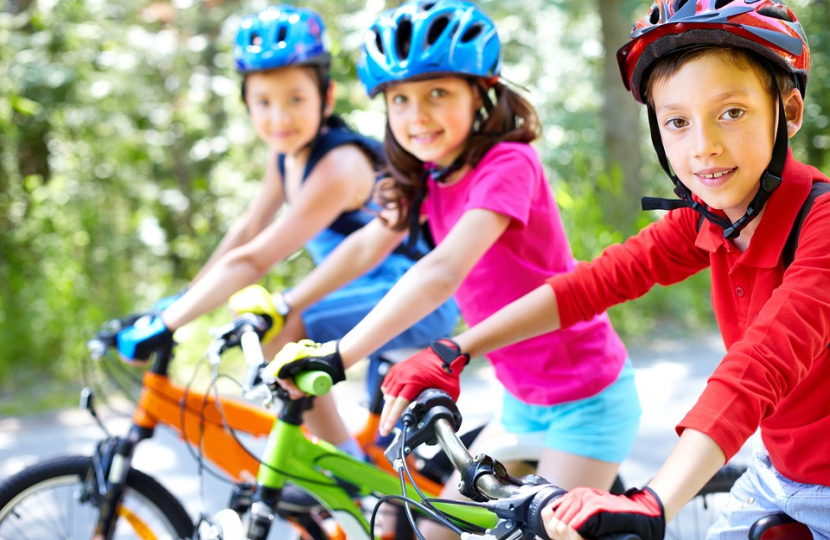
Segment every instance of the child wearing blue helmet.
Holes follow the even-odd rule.
[[[472,3],[458,0],[411,1],[381,14],[365,34],[357,71],[370,96],[383,93],[387,109],[386,150],[392,175],[380,191],[385,210],[379,218],[341,244],[331,257],[291,291],[292,302],[302,305],[338,283],[340,261],[351,261],[350,270],[357,273],[395,248],[407,234],[414,237],[424,219],[437,243],[435,249],[417,262],[369,315],[339,341],[319,345],[309,341],[284,347],[273,364],[289,391],[299,394],[289,377],[307,367],[326,370],[337,380],[344,379],[344,370],[454,295],[468,324],[473,325],[538,286],[550,275],[571,271],[575,263],[538,155],[529,143],[538,138],[541,129],[533,107],[500,80],[501,46],[494,23]],[[504,429],[515,433],[546,431],[545,448],[539,462],[539,474],[561,485],[611,486],[620,463],[634,444],[640,409],[627,352],[604,313],[566,331],[554,332],[488,354],[505,389],[500,422],[491,423],[491,430]],[[458,354],[455,343],[443,338],[422,354],[393,367],[393,372],[410,365],[413,377],[428,376],[432,371],[460,371],[470,358]],[[383,384],[386,397],[416,397],[392,383]],[[445,496],[457,496],[456,482],[450,479]],[[424,530],[429,539],[450,531]],[[447,390],[457,399],[458,384]],[[381,425],[385,433],[393,426]]]
[[[119,351],[127,360],[146,359],[157,347],[172,340],[172,333],[181,326],[225,303],[234,293],[260,280],[271,267],[305,246],[316,263],[321,263],[344,239],[373,219],[376,212],[369,207],[377,172],[385,162],[381,143],[354,132],[333,112],[334,85],[329,76],[330,57],[324,23],[315,11],[283,5],[273,6],[241,20],[233,50],[236,69],[243,75],[242,95],[257,133],[270,149],[261,188],[243,216],[237,220],[185,293],[144,326],[124,329],[118,336]],[[274,323],[264,340],[277,350],[285,343],[307,337],[324,341],[339,338],[351,329],[413,264],[413,259],[400,252],[389,254],[372,270],[338,290],[301,309],[293,308],[283,295],[272,296],[257,285],[232,298],[232,308],[243,312],[255,305],[269,314]],[[437,306],[420,323],[392,338],[385,348],[423,345],[455,328],[458,308],[449,302]],[[362,454],[354,439],[349,436],[330,398],[318,399],[306,419],[311,430],[354,454]],[[275,220],[276,213],[285,204],[288,209]]]

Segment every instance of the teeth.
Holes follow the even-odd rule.
[[[709,179],[713,179],[718,178],[730,172],[731,172],[731,170],[729,171],[724,171],[716,173],[710,174],[701,174],[702,177]]]

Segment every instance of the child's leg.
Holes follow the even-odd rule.
[[[730,492],[728,503],[716,522],[707,533],[707,540],[745,540],[752,524],[761,517],[779,512],[783,512],[808,526],[816,540],[830,540],[830,491],[830,487],[804,484],[792,481],[782,476],[772,465],[766,451],[759,438],[754,441],[753,461],[745,474],[738,479]]]

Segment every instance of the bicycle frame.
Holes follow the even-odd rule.
[[[310,493],[332,514],[351,540],[371,539],[370,525],[350,493],[338,481],[355,486],[361,495],[401,495],[400,478],[386,459],[377,460],[375,466],[358,460],[328,443],[309,436],[302,428],[303,401],[285,401],[278,419],[274,414],[239,400],[191,390],[170,380],[166,373],[173,351],[160,351],[150,370],[143,377],[141,394],[132,417],[133,425],[127,438],[120,438],[98,457],[102,466],[93,473],[99,484],[106,477],[106,488],[98,488],[102,500],[99,530],[112,530],[111,524],[117,515],[126,520],[116,505],[125,483],[108,473],[117,459],[128,466],[136,444],[152,435],[159,424],[172,428],[180,437],[201,450],[203,456],[237,482],[250,485],[256,480],[257,488],[253,500],[268,500],[271,512],[275,511],[282,488],[289,481]],[[452,515],[483,527],[493,526],[495,519],[491,513],[474,508],[453,506],[445,508]],[[269,436],[261,462],[244,448],[230,430],[258,437]],[[441,485],[413,472],[417,484],[430,498],[440,493]],[[372,414],[360,438],[377,429],[377,414]],[[417,493],[411,485],[407,485],[407,496],[416,497]],[[137,523],[134,529],[141,537],[142,523]]]

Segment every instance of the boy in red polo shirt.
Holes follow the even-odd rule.
[[[600,490],[578,488],[555,502],[545,512],[548,534],[556,540],[632,532],[644,539],[663,539],[665,524],[760,426],[762,438],[748,472],[735,485],[732,496],[738,500],[710,531],[707,539],[746,539],[749,526],[762,515],[783,511],[810,527],[815,539],[830,539],[830,233],[830,196],[818,196],[801,226],[793,261],[786,255],[785,244],[814,183],[829,182],[818,170],[797,162],[787,148],[787,139],[801,127],[810,53],[801,26],[789,7],[770,0],[674,0],[654,3],[617,56],[625,83],[638,101],[647,104],[654,147],[681,200],[648,199],[651,207],[670,210],[664,217],[621,245],[611,246],[593,262],[579,264],[572,273],[560,275],[454,339],[453,350],[475,357],[507,344],[580,322],[618,303],[642,296],[656,283],[668,286],[711,266],[713,308],[728,351],[698,401],[678,426],[679,442],[649,487],[616,497]],[[385,429],[423,387],[457,387],[458,370],[442,370],[441,365],[464,366],[430,348],[394,368],[386,378],[387,405],[381,425]]]

